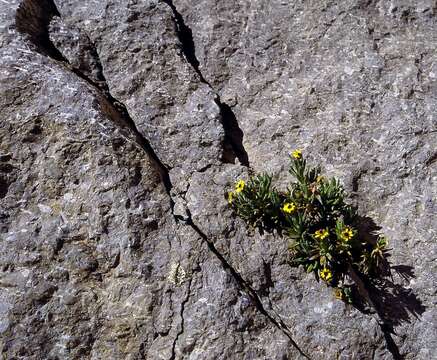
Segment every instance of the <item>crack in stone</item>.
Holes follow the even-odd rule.
[[[174,214],[174,200],[170,193],[172,188],[171,182],[168,169],[162,162],[147,139],[138,130],[125,105],[113,97],[110,92],[108,84],[102,73],[102,79],[103,85],[95,82],[78,69],[74,68],[50,40],[48,30],[51,19],[56,16],[61,16],[53,0],[45,0],[41,1],[33,0],[24,0],[19,6],[16,13],[16,26],[18,31],[23,34],[27,34],[30,40],[36,48],[38,52],[64,64],[66,68],[90,85],[105,101],[108,108],[106,112],[114,123],[118,125],[123,131],[127,128],[132,135],[135,143],[145,152],[159,174],[163,185],[169,198],[171,211],[177,222],[179,217]],[[95,53],[98,58],[98,53],[94,46]],[[101,65],[100,59],[97,59]]]
[[[137,129],[124,104],[117,100],[110,94],[108,84],[104,78],[104,88],[88,77],[79,70],[74,68],[50,40],[48,30],[51,19],[60,14],[52,0],[44,0],[40,2],[36,0],[24,0],[17,9],[16,18],[16,25],[19,32],[29,35],[31,41],[36,47],[38,52],[62,63],[70,71],[90,85],[107,103],[112,120],[123,129],[127,128],[133,135],[135,143],[139,145],[148,156],[159,172],[163,184],[170,200],[171,210],[177,223],[183,218],[174,214],[174,202],[171,192],[172,186],[167,167],[162,163],[147,139]],[[258,311],[271,323],[285,334],[293,345],[303,357],[310,359],[299,347],[292,337],[291,332],[283,321],[274,319],[264,307],[257,293],[228,262],[222,254],[216,249],[214,245],[192,220],[191,214],[187,206],[186,211],[189,217],[183,222],[193,229],[207,245],[209,249],[221,263],[224,269],[228,271],[242,290],[249,295]],[[175,360],[175,349],[177,340],[184,330],[184,319],[183,315],[191,290],[191,278],[187,296],[181,305],[181,329],[178,333],[173,343],[171,359]],[[198,60],[189,53],[185,55],[204,83],[209,85],[203,78],[198,68]],[[221,102],[217,95],[216,103],[225,114],[224,116],[235,116],[229,106]],[[167,0],[162,0],[165,2],[175,10],[171,2]],[[240,163],[249,165],[248,158]],[[192,35],[190,30],[184,25],[184,29]],[[230,121],[235,121],[237,128],[236,118]],[[243,147],[241,151],[245,152]]]
[[[257,293],[248,283],[231,265],[208,238],[192,220],[192,215],[187,207],[188,220],[186,220],[186,224],[190,226],[202,239],[205,242],[209,249],[221,263],[224,269],[228,271],[242,290],[247,293],[250,298],[259,312],[267,318],[267,320],[284,333],[298,352],[307,359],[311,359],[308,355],[304,353],[292,337],[290,329],[287,326],[281,319],[277,320],[265,309],[261,300]]]
[[[181,328],[178,333],[177,333],[172,345],[172,350],[170,360],[174,360],[176,355],[176,345],[179,338],[183,333],[184,331],[184,323],[185,321],[184,316],[185,306],[189,299],[191,294],[191,287],[192,279],[191,276],[188,285],[188,289],[187,294],[184,300],[182,301],[179,316],[180,314],[181,320]]]
[[[215,101],[219,108],[222,119],[222,125],[224,129],[225,135],[225,143],[229,144],[231,148],[231,154],[227,154],[225,150],[223,152],[223,161],[234,163],[235,156],[239,160],[240,164],[247,167],[250,167],[249,159],[248,154],[244,147],[243,142],[244,133],[239,126],[236,116],[231,107],[222,101],[217,93]],[[226,161],[230,157],[232,158]]]
[[[172,0],[161,0],[171,8],[177,34],[182,45],[181,49],[187,61],[198,75],[200,80],[211,88],[216,95],[215,101],[219,108],[222,118],[222,123],[225,133],[225,144],[228,143],[231,147],[234,154],[239,160],[242,165],[249,167],[249,158],[242,142],[244,134],[239,126],[235,115],[230,106],[221,101],[220,97],[214,90],[211,85],[205,78],[199,68],[200,64],[195,54],[195,46],[191,29],[186,25],[182,16],[177,10]],[[239,286],[249,295],[259,312],[265,316],[272,324],[283,332],[289,339],[292,344],[304,358],[310,359],[308,355],[303,352],[294,340],[289,329],[282,319],[277,320],[270,315],[263,305],[261,300],[256,292],[229,263],[208,238],[193,221],[189,208],[187,206],[186,211],[189,217],[185,221],[202,239],[207,245],[210,250],[218,259],[221,263],[224,269],[228,270]],[[225,161],[230,156],[224,152],[223,157]]]
[[[225,134],[222,158],[222,162],[234,163],[236,157],[243,166],[249,167],[249,157],[243,145],[243,140],[244,134],[238,123],[237,119],[231,107],[227,104],[221,101],[220,97],[203,75],[200,69],[200,63],[195,54],[195,46],[192,31],[185,23],[184,18],[174,5],[172,0],[162,0],[172,10],[176,33],[181,44],[181,51],[187,61],[198,75],[201,82],[207,85],[213,91],[216,96],[214,100],[220,110],[221,117],[221,121]]]
[[[204,77],[202,73],[199,68],[200,64],[195,54],[195,44],[193,39],[192,30],[186,25],[184,20],[181,14],[177,10],[172,0],[161,0],[165,3],[171,8],[173,15],[173,19],[176,29],[176,33],[181,44],[181,50],[188,63],[192,66],[202,82],[206,84],[211,88],[212,88],[210,84]]]
[[[171,8],[177,34],[182,46],[181,49],[187,61],[198,75],[201,81],[210,87],[216,95],[215,101],[220,110],[222,118],[222,123],[225,133],[223,156],[222,160],[225,162],[233,162],[231,157],[238,158],[242,165],[249,167],[249,162],[248,155],[242,143],[244,132],[239,128],[237,120],[230,106],[222,102],[210,83],[204,77],[200,69],[200,63],[195,54],[195,45],[192,30],[186,25],[182,15],[179,13],[172,0],[161,0]],[[309,358],[298,346],[291,336],[290,330],[273,308],[269,295],[268,297],[272,310],[279,320],[275,319],[265,310],[261,301],[256,292],[226,260],[218,251],[213,244],[201,230],[194,224],[188,208],[187,209],[188,219],[186,223],[191,226],[206,243],[210,249],[222,263],[223,267],[229,270],[232,275],[239,285],[249,294],[259,311],[269,319],[273,324],[284,332],[301,355]],[[384,321],[380,325],[385,337],[389,350],[396,360],[400,355],[396,345],[391,336],[390,328]],[[336,20],[334,18],[328,25],[321,37],[323,37]],[[230,144],[232,155],[226,147]]]
[[[33,0],[25,0],[20,3],[15,15],[15,24],[18,32],[28,35],[30,40],[42,54],[58,61],[65,62],[69,62],[54,45],[50,40],[48,28],[51,20],[54,16],[61,16],[53,0],[41,0],[37,1]]]

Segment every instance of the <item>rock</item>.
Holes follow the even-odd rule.
[[[435,119],[436,75],[433,32],[437,27],[433,2],[383,1],[320,2],[176,0],[92,1],[12,0],[0,3],[0,109],[0,348],[4,358],[95,359],[295,359],[304,358],[377,359],[431,359],[437,348],[436,272],[436,139]],[[225,195],[236,179],[261,171],[275,172],[277,186],[287,186],[287,154],[299,146],[314,164],[320,162],[327,174],[340,177],[363,216],[368,216],[390,239],[393,276],[378,295],[384,318],[393,326],[394,334],[380,324],[380,318],[337,301],[326,286],[288,264],[287,241],[275,234],[259,234],[249,229],[229,209]]]

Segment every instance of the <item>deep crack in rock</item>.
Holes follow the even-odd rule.
[[[209,86],[216,95],[215,101],[220,110],[221,118],[221,122],[224,130],[225,136],[223,143],[223,148],[222,161],[228,163],[234,163],[236,157],[243,166],[249,167],[249,158],[243,144],[243,140],[244,134],[238,123],[237,119],[231,107],[227,104],[221,101],[220,97],[213,88],[211,84],[206,80],[200,69],[200,63],[196,56],[195,47],[192,31],[185,23],[184,18],[174,5],[172,0],[161,0],[170,7],[173,13],[173,20],[175,25],[176,33],[181,44],[181,51],[187,61],[198,75],[201,82]]]
[[[310,359],[310,357],[306,354],[303,351],[293,339],[290,330],[287,326],[281,319],[277,320],[270,315],[268,311],[264,308],[263,304],[257,293],[248,283],[231,265],[208,238],[193,221],[189,209],[187,209],[188,217],[186,224],[190,226],[203,240],[211,251],[221,263],[224,269],[229,271],[229,272],[242,290],[246,292],[259,312],[267,318],[267,320],[284,333],[299,353],[305,358]]]
[[[40,53],[64,64],[68,70],[88,83],[101,96],[106,100],[112,120],[123,129],[127,128],[133,136],[133,140],[140,146],[152,161],[160,175],[170,201],[172,213],[177,222],[181,218],[174,214],[174,201],[171,195],[172,186],[167,168],[160,160],[147,139],[140,133],[124,104],[116,99],[110,94],[108,84],[104,78],[104,88],[77,69],[73,68],[68,61],[49,39],[48,30],[51,19],[60,14],[52,0],[45,0],[39,4],[36,0],[24,0],[20,5],[17,11],[16,20],[17,29],[22,33],[27,35]],[[249,295],[258,311],[267,318],[269,322],[282,331],[302,356],[309,358],[299,347],[292,337],[289,329],[283,322],[272,317],[264,307],[256,292],[229,263],[221,253],[216,249],[214,245],[193,221],[188,208],[187,207],[188,219],[184,222],[197,233],[220,262],[225,270],[229,272],[241,289]],[[240,130],[234,114],[229,106],[221,102],[217,95],[216,103],[220,107],[228,137],[231,136],[230,131]],[[202,81],[208,84],[203,78],[198,68],[198,63],[194,55],[194,42],[191,46],[185,47],[193,50],[185,55],[190,63],[199,75]],[[171,359],[175,359],[175,348],[178,337],[183,333],[183,312],[190,293],[190,288],[187,296],[181,305],[181,330],[174,340]],[[239,150],[234,143],[230,141],[237,156],[243,165],[249,166],[247,155],[242,146]],[[190,30],[186,27],[180,14],[176,22],[181,24],[184,33],[192,34]],[[170,1],[164,1],[175,11],[174,7]],[[32,29],[36,29],[38,33],[34,35]],[[26,24],[33,24],[29,29]],[[242,131],[240,135],[242,141]]]
[[[178,222],[181,218],[173,213],[174,201],[170,193],[172,186],[167,168],[161,161],[148,141],[138,130],[125,105],[111,95],[107,81],[103,76],[103,87],[91,79],[78,69],[74,68],[50,40],[48,33],[48,28],[52,18],[60,15],[53,0],[44,0],[41,4],[34,0],[26,0],[18,7],[16,19],[17,29],[22,33],[29,35],[30,39],[40,53],[64,64],[71,71],[90,85],[101,95],[106,99],[113,113],[117,114],[117,119],[113,119],[118,125],[128,128],[133,135],[135,141],[147,154],[157,168],[169,198],[173,215]],[[267,318],[269,322],[282,331],[302,356],[309,358],[299,347],[292,337],[290,331],[283,322],[272,317],[264,307],[256,292],[228,262],[222,254],[216,249],[214,245],[193,221],[188,209],[189,219],[184,223],[191,227],[205,242],[210,250],[217,258],[225,269],[230,273],[242,290],[246,292],[252,300],[259,312]],[[221,111],[223,126],[225,130],[225,141],[229,142],[235,155],[242,165],[249,166],[248,156],[242,144],[243,133],[239,127],[233,111],[227,104],[222,103],[218,95],[215,100]],[[182,17],[177,11],[171,1],[162,0],[172,8],[179,36],[183,46],[183,52],[187,60],[198,74],[202,82],[210,86],[203,76],[199,69],[199,63],[195,57],[194,44],[191,31],[185,24]],[[181,330],[177,335],[173,344],[171,360],[175,358],[175,347],[178,338],[183,331],[183,312],[190,293],[181,305]],[[33,35],[33,29],[37,29],[37,35]],[[29,30],[26,24],[32,24]]]
[[[172,186],[167,167],[161,161],[148,140],[139,132],[125,105],[113,97],[110,92],[108,84],[102,73],[103,81],[103,91],[102,85],[95,82],[78,69],[73,68],[68,61],[54,45],[49,38],[48,30],[51,19],[56,16],[61,16],[53,0],[44,0],[41,2],[34,0],[24,0],[17,9],[16,16],[16,26],[19,32],[28,35],[29,39],[40,53],[64,64],[67,68],[94,88],[106,101],[107,109],[104,109],[114,123],[118,125],[123,130],[128,129],[133,136],[128,137],[133,138],[134,142],[140,146],[148,156],[161,178],[163,184],[168,196],[172,213],[178,222],[179,216],[174,215],[174,201],[170,193]],[[98,56],[97,50],[95,53]]]
[[[200,64],[195,54],[195,46],[191,29],[186,25],[184,20],[181,14],[177,10],[172,0],[161,0],[165,3],[170,7],[173,13],[173,19],[176,29],[176,33],[181,44],[181,50],[187,61],[192,67],[198,75],[201,81],[211,87],[209,83],[204,77],[202,73],[199,68]]]
[[[189,209],[187,208],[188,219],[185,223],[192,227],[196,232],[206,243],[211,251],[220,261],[223,267],[228,270],[239,285],[243,289],[248,293],[257,308],[270,322],[284,333],[302,356],[309,358],[299,347],[292,337],[289,329],[283,321],[274,319],[265,309],[259,297],[256,292],[227,261],[224,257],[215,247],[213,243],[209,241],[207,237],[193,221]],[[249,160],[248,155],[243,145],[243,138],[244,134],[239,126],[235,115],[230,106],[222,102],[218,94],[214,102],[219,106],[222,119],[222,123],[225,133],[223,160],[230,159],[227,153],[226,144],[229,144],[235,157],[237,157],[242,165],[249,167]],[[200,64],[195,54],[195,46],[191,29],[186,25],[182,16],[177,10],[175,6],[171,0],[162,0],[171,8],[177,34],[182,45],[182,51],[187,61],[192,67],[198,75],[201,81],[206,84],[214,91],[211,85],[205,78],[199,68]]]
[[[432,244],[432,212],[435,204],[433,203],[432,170],[435,168],[437,157],[429,134],[436,132],[432,130],[432,39],[429,30],[437,27],[434,8],[419,7],[415,10],[412,4],[398,7],[376,6],[377,1],[362,1],[358,4],[329,4],[320,10],[319,6],[303,6],[298,8],[286,3],[280,5],[262,1],[248,7],[240,4],[207,2],[178,9],[185,18],[170,20],[171,12],[166,4],[156,7],[156,2],[111,2],[110,7],[90,2],[65,2],[65,11],[72,12],[67,25],[54,18],[49,27],[50,36],[47,36],[47,18],[58,11],[51,9],[51,1],[16,1],[3,6],[2,19],[5,19],[2,46],[4,71],[1,72],[4,81],[2,96],[6,119],[2,128],[6,147],[2,149],[15,154],[13,160],[21,168],[13,173],[0,173],[0,200],[9,207],[0,210],[1,234],[20,234],[18,225],[25,224],[26,218],[33,210],[27,200],[43,201],[56,198],[56,204],[43,207],[56,211],[68,204],[41,187],[49,177],[41,170],[39,174],[23,162],[31,158],[25,153],[28,148],[35,159],[35,170],[54,169],[48,157],[58,144],[67,162],[76,155],[82,156],[81,149],[73,147],[64,153],[64,144],[72,140],[61,138],[66,135],[75,139],[79,130],[84,143],[89,146],[91,175],[111,176],[114,173],[123,177],[117,185],[117,197],[130,196],[125,205],[119,201],[107,202],[118,209],[113,213],[123,227],[126,214],[130,221],[137,194],[140,202],[149,205],[149,196],[154,196],[157,175],[151,178],[152,193],[140,185],[150,179],[141,176],[141,171],[129,171],[145,161],[144,153],[135,149],[131,154],[112,153],[124,147],[125,142],[119,139],[119,128],[110,126],[112,134],[99,131],[99,126],[107,125],[105,111],[116,122],[120,120],[120,128],[126,129],[129,143],[137,137],[130,129],[123,114],[126,109],[110,96],[105,79],[98,93],[93,88],[98,86],[101,78],[97,76],[97,67],[90,67],[93,73],[78,64],[83,58],[83,40],[72,23],[92,20],[98,28],[86,26],[96,40],[106,70],[115,71],[114,78],[105,73],[112,88],[133,98],[122,97],[138,125],[149,106],[136,92],[149,95],[161,90],[173,97],[169,87],[160,80],[150,90],[141,88],[141,83],[120,82],[124,66],[143,70],[144,53],[161,56],[156,63],[147,63],[147,70],[152,72],[138,77],[130,72],[134,80],[153,79],[168,70],[168,81],[182,74],[192,87],[179,97],[177,85],[174,97],[177,103],[183,103],[192,88],[211,95],[211,91],[199,81],[198,71],[201,71],[218,90],[224,87],[219,82],[224,72],[227,83],[224,88],[237,94],[242,102],[231,111],[247,104],[249,113],[235,112],[253,120],[253,126],[249,126],[248,143],[262,145],[255,153],[258,166],[268,160],[265,154],[271,152],[276,157],[287,151],[280,147],[286,139],[278,139],[301,127],[299,142],[326,165],[333,159],[341,163],[340,173],[347,173],[363,160],[375,159],[384,171],[360,181],[359,176],[352,179],[352,190],[360,192],[355,195],[368,202],[364,208],[373,212],[393,239],[394,263],[406,256],[408,263],[421,269],[416,279],[412,271],[410,276],[395,278],[385,298],[381,289],[367,288],[391,326],[386,327],[372,310],[370,318],[337,303],[332,308],[330,298],[318,299],[318,291],[322,289],[313,286],[313,279],[301,278],[297,284],[292,274],[288,274],[282,253],[268,251],[267,263],[272,264],[276,282],[271,290],[269,286],[269,269],[262,271],[263,247],[245,247],[240,241],[245,229],[236,228],[232,234],[225,221],[217,225],[212,222],[222,219],[207,210],[218,196],[207,193],[200,199],[196,195],[202,187],[193,187],[185,200],[185,193],[191,184],[220,174],[216,171],[201,174],[212,167],[219,171],[222,168],[240,171],[237,167],[217,166],[217,162],[207,161],[199,166],[196,179],[189,176],[182,178],[175,168],[175,179],[170,171],[177,193],[184,201],[180,202],[180,213],[188,206],[193,206],[194,221],[228,262],[254,288],[264,307],[274,319],[283,319],[306,352],[317,357],[321,350],[326,357],[399,357],[399,348],[406,356],[430,358],[436,344],[432,336],[432,324],[436,314],[432,309],[432,277],[428,276],[430,256],[414,257],[413,254],[429,254],[429,244]],[[240,301],[235,294],[245,287],[236,285],[228,269],[221,288],[211,290],[213,297],[219,291],[232,289],[231,307],[226,308],[223,317],[229,316],[229,312],[243,310],[250,306],[250,318],[238,311],[236,321],[247,320],[236,331],[247,330],[250,340],[246,342],[246,335],[241,337],[243,345],[237,348],[232,340],[225,350],[236,348],[233,357],[246,356],[245,351],[269,351],[275,354],[276,347],[284,354],[295,350],[285,342],[279,331],[262,316],[262,325],[259,322],[259,312],[245,293]],[[145,336],[140,357],[150,357],[149,343],[163,345],[168,358],[173,344],[176,359],[192,349],[186,347],[185,340],[197,330],[192,321],[202,321],[202,316],[191,318],[198,289],[191,289],[191,297],[180,317],[181,305],[187,293],[185,288],[180,297],[173,296],[177,303],[168,305],[175,310],[172,321],[163,320],[162,333],[154,316],[150,338],[142,329],[137,337]],[[81,239],[74,230],[65,230],[60,238],[33,234],[33,226],[26,222],[24,229],[33,235],[20,235],[22,241],[2,242],[5,248],[28,257],[38,255],[34,250],[27,255],[20,250],[21,243],[27,247],[46,237],[48,250],[60,259],[71,248],[81,248],[82,245],[68,243],[69,239]],[[182,220],[176,233],[177,239],[165,233],[164,252],[150,252],[166,261],[166,249],[171,249],[176,241],[179,249],[193,249],[191,241],[217,263],[203,240]],[[63,158],[59,162],[57,153],[52,157],[66,181],[54,181],[59,190],[73,190],[71,193],[81,201],[93,194],[78,187],[87,178],[69,161],[64,172]],[[119,236],[102,225],[109,246],[102,243],[105,260],[101,262],[110,267],[120,265],[114,273],[123,272],[125,257],[119,254],[113,263],[110,257],[114,256],[112,245],[117,253]],[[60,62],[44,59],[27,50],[21,39],[14,39],[14,27],[10,25],[17,3],[24,2],[17,14],[16,29],[29,36],[40,52]],[[223,140],[224,134],[220,124],[214,135],[213,151],[207,155],[217,158],[216,151],[223,152],[222,162],[236,162],[235,151],[228,140],[228,130],[222,145],[228,149],[217,148],[217,136]],[[402,312],[416,307],[409,291],[418,291],[428,307],[422,321],[420,317],[425,310],[410,313],[415,319]],[[178,42],[172,28],[178,20],[189,44],[175,56],[174,41]],[[166,198],[163,198],[165,209],[157,203],[156,214],[165,216],[164,231],[175,228],[169,213]],[[229,235],[238,241],[230,246],[240,246],[232,251],[232,259],[215,241]],[[189,151],[192,144],[176,144],[159,137],[155,140],[165,140],[164,149],[171,156],[180,149]],[[149,231],[146,219],[140,213],[135,224],[127,224],[127,231],[132,229],[142,234]],[[59,329],[58,323],[46,322],[55,326],[53,334],[43,328],[38,335],[43,344],[45,335],[56,338],[57,346],[62,343],[56,334],[65,334],[65,329]],[[31,126],[22,126],[22,116],[33,122],[33,114],[43,120],[41,133],[30,131]],[[170,113],[182,114],[184,119],[191,114],[192,104],[181,110],[174,107],[166,109],[167,103],[158,99],[157,104]],[[256,111],[274,97],[272,111],[279,116],[265,118]],[[35,229],[39,232],[41,222],[44,235],[47,218],[55,224],[55,213],[36,218]],[[19,275],[21,269],[13,269],[15,263],[6,251],[4,272]],[[199,37],[207,50],[208,58],[196,58],[195,46]],[[165,128],[168,120],[170,129],[177,123],[178,116],[157,120]],[[217,193],[226,179],[221,175],[220,182],[212,181],[210,191]],[[349,316],[345,336],[334,338],[338,329],[344,330],[344,316]],[[33,259],[25,267],[33,277],[38,278]],[[19,339],[22,336],[8,337],[19,345],[30,344],[30,337],[25,336],[23,344]],[[211,118],[216,125],[218,109],[210,101]],[[108,168],[106,162],[116,154],[121,163]],[[321,20],[311,29],[302,28],[303,21]],[[149,279],[153,262],[139,273]],[[406,9],[417,18],[413,21],[401,18]],[[262,275],[258,286],[248,277],[248,270],[253,276]],[[308,329],[315,323],[320,336],[316,339]],[[31,190],[30,196],[20,198],[20,187]],[[163,35],[163,48],[155,47],[155,39]],[[332,14],[348,13],[332,24]],[[87,123],[87,119],[102,119],[101,125]],[[187,243],[178,236],[181,229],[189,238]],[[90,190],[102,188],[92,178]],[[96,196],[96,203],[106,210],[106,203]],[[413,28],[406,34],[402,30],[408,21]],[[241,84],[241,67],[245,67],[245,84]],[[151,121],[162,114],[152,108]],[[50,129],[64,122],[71,128]],[[93,232],[100,225],[93,221],[88,229]],[[181,318],[184,317],[184,332],[179,334]],[[105,345],[97,344],[93,351],[105,350]],[[83,165],[89,159],[78,157],[78,165]],[[138,339],[130,336],[128,342],[136,346]],[[325,322],[317,323],[322,308]],[[215,326],[217,315],[205,324]],[[72,226],[82,223],[82,219],[72,219]],[[156,225],[157,238],[161,241],[161,229]],[[46,118],[43,109],[54,107]],[[27,332],[25,322],[17,334]],[[127,45],[113,42],[123,37]],[[99,10],[105,11],[105,19],[99,18]],[[112,324],[102,325],[102,330],[113,328]],[[44,263],[44,270],[49,269],[54,263]],[[226,114],[220,101],[216,101],[222,113]],[[182,137],[188,124],[181,124]],[[63,273],[60,283],[70,280]],[[308,41],[296,42],[302,34]],[[144,111],[135,111],[135,106],[144,106]],[[64,115],[77,116],[79,123]],[[130,63],[130,52],[138,55]],[[275,249],[277,238],[267,250]],[[155,298],[150,297],[154,305],[161,306]],[[43,142],[47,144],[43,151],[38,151]],[[259,332],[261,343],[253,339]],[[292,74],[292,79],[277,74]],[[378,204],[380,203],[388,209],[385,213]],[[25,11],[33,12],[34,16],[29,18]],[[273,333],[272,342],[264,342]],[[161,281],[151,280],[153,287]],[[390,337],[394,328],[398,336]],[[222,100],[234,106],[225,96]],[[60,136],[46,139],[52,133]],[[43,13],[31,8],[44,8]],[[155,135],[162,130],[149,130]],[[223,72],[212,74],[213,68]],[[89,47],[86,56],[93,56]],[[175,189],[170,192],[176,201]],[[401,285],[408,287],[408,292],[404,292]],[[310,83],[311,89],[300,85]],[[271,77],[278,81],[271,85]],[[298,323],[291,319],[298,315]],[[75,213],[83,215],[82,208]],[[12,351],[4,356],[13,357]],[[113,303],[117,309],[121,302]],[[244,272],[234,258],[239,260]],[[291,89],[293,96],[286,93]]]
[[[248,167],[250,166],[248,154],[245,149],[243,145],[243,140],[244,134],[242,130],[239,126],[238,122],[234,113],[231,107],[225,103],[221,101],[219,96],[217,95],[215,102],[219,106],[222,120],[222,124],[225,134],[225,142],[224,146],[226,147],[226,143],[230,145],[231,151],[224,149],[223,154],[223,161],[233,163],[236,156],[239,161],[241,165]]]
[[[53,0],[42,0],[38,1],[30,0],[23,0],[20,4],[16,12],[15,21],[16,27],[19,32],[28,36],[32,44],[34,44],[39,52],[56,60],[66,62],[66,59],[50,40],[48,28],[51,20],[54,16],[61,16]]]

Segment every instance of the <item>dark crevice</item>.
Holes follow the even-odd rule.
[[[113,97],[110,93],[106,79],[103,78],[103,85],[91,79],[80,70],[72,67],[68,61],[50,40],[48,30],[51,19],[60,14],[52,0],[24,0],[18,8],[16,16],[16,25],[20,33],[27,34],[38,52],[64,64],[68,70],[88,83],[105,100],[107,108],[106,112],[110,114],[110,118],[123,130],[128,129],[132,135],[134,141],[143,149],[157,169],[169,198],[173,215],[177,221],[181,220],[179,216],[174,215],[174,202],[170,193],[172,186],[167,168],[161,161],[148,141],[137,129],[124,104]],[[210,251],[218,258],[224,269],[228,271],[238,284],[251,298],[258,311],[266,317],[268,321],[283,332],[302,356],[309,358],[299,347],[292,337],[290,331],[282,320],[276,320],[266,311],[257,293],[227,261],[214,245],[192,220],[189,210],[187,208],[188,218],[185,223],[193,229],[206,243]],[[231,108],[217,97],[216,102],[221,111],[226,140],[229,141],[235,154],[243,165],[249,166],[247,154],[242,145],[243,133],[239,127]],[[201,81],[209,85],[202,75],[199,69],[199,63],[195,57],[194,44],[191,30],[185,25],[181,16],[176,10],[171,1],[162,0],[172,8],[175,20],[186,58],[199,75]],[[175,348],[177,340],[184,330],[184,323],[183,312],[190,295],[190,288],[188,294],[181,306],[181,329],[177,335],[172,347],[172,359],[175,359]]]
[[[221,102],[220,98],[218,95],[216,99],[216,104],[219,106],[222,120],[222,124],[225,134],[224,144],[230,144],[231,154],[227,154],[224,150],[223,155],[225,162],[229,162],[234,163],[236,157],[239,160],[240,164],[244,166],[249,167],[249,158],[247,153],[243,145],[243,140],[244,134],[239,125],[235,115],[231,107],[225,103]]]
[[[170,194],[172,187],[167,167],[163,164],[147,139],[138,130],[125,105],[113,97],[110,93],[108,84],[102,73],[101,76],[103,81],[98,83],[91,79],[80,70],[72,67],[68,61],[54,45],[49,38],[49,24],[53,17],[61,16],[53,0],[24,0],[17,9],[16,18],[16,25],[17,29],[20,33],[27,34],[39,53],[61,62],[65,64],[67,68],[90,85],[106,100],[105,109],[113,122],[124,130],[128,130],[133,135],[133,139],[145,152],[158,172],[165,189],[169,197],[172,214],[174,214],[174,200]],[[95,56],[99,56],[94,46]],[[175,216],[176,221],[180,218]],[[100,65],[101,61],[97,58]]]
[[[0,177],[0,199],[1,199],[7,196],[9,186],[8,182],[4,178]]]
[[[236,117],[231,107],[227,104],[221,101],[220,97],[217,95],[215,101],[220,110],[221,120],[225,135],[223,143],[223,148],[222,161],[228,163],[235,163],[236,157],[243,166],[249,167],[249,160],[248,155],[243,145],[243,140],[244,134],[239,125]],[[176,33],[181,44],[181,51],[187,61],[198,75],[201,82],[206,84],[215,92],[213,88],[203,75],[200,69],[200,63],[196,56],[195,47],[192,31],[186,24],[181,14],[180,14],[171,0],[161,0],[171,8],[176,29]]]
[[[268,297],[269,301],[271,305],[270,296],[270,288],[274,288],[274,284],[272,279],[271,264],[263,259],[262,260],[263,266],[263,270],[265,281],[261,286],[260,293],[263,296]]]
[[[184,315],[185,306],[189,299],[191,294],[191,286],[192,278],[190,278],[188,285],[188,289],[187,294],[184,300],[182,301],[180,310],[181,324],[181,328],[176,335],[172,345],[172,350],[170,360],[174,360],[176,357],[176,345],[179,338],[183,333],[184,331],[184,326],[185,322]]]
[[[186,59],[196,72],[202,82],[210,86],[209,82],[205,79],[199,68],[200,64],[195,54],[195,46],[191,29],[186,25],[184,20],[181,14],[177,10],[175,6],[171,0],[161,0],[165,3],[170,7],[173,13],[173,18],[175,25],[176,33],[181,44],[181,50]]]
[[[28,36],[31,43],[35,45],[39,53],[50,57],[58,61],[66,62],[67,61],[60,51],[54,46],[49,37],[49,33],[48,29],[51,19],[55,16],[61,16],[53,0],[24,0],[19,6],[16,12],[15,19],[15,23],[16,27],[19,32]]]
[[[290,331],[285,323],[281,319],[277,320],[270,315],[268,311],[264,308],[263,304],[257,293],[229,263],[222,254],[218,251],[214,245],[193,221],[189,209],[187,209],[188,219],[186,222],[199,236],[207,245],[209,249],[221,263],[224,269],[228,271],[242,290],[246,292],[259,312],[267,318],[267,320],[277,328],[282,331],[299,353],[305,358],[310,359],[308,355],[304,353],[293,339]]]
[[[84,29],[80,29],[73,25],[64,23],[62,19],[59,16],[55,15],[48,26],[49,38],[55,48],[65,55],[65,56],[72,67],[77,69],[91,79],[93,79],[102,91],[108,91],[107,85],[104,78],[102,66],[95,46],[90,37]],[[69,57],[74,54],[73,58]]]
[[[210,169],[213,165],[214,164],[209,163],[211,164],[208,164],[205,166],[201,168],[196,172],[200,173],[203,173]],[[187,191],[182,192],[185,194],[186,194]]]

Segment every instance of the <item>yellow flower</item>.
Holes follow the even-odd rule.
[[[326,229],[319,229],[314,233],[314,237],[317,239],[322,240],[329,236],[329,231]]]
[[[347,227],[343,230],[342,231],[340,235],[340,238],[346,242],[350,240],[354,236],[354,232],[353,231],[350,227]]]
[[[282,210],[286,213],[290,214],[291,213],[295,211],[296,209],[296,205],[293,203],[285,203],[283,206]]]
[[[343,295],[343,291],[339,288],[335,288],[334,293],[335,298],[340,299],[338,300],[343,300],[344,296]]]
[[[228,203],[231,204],[233,200],[235,194],[233,193],[235,192],[228,192]]]
[[[325,281],[328,282],[331,280],[332,280],[332,272],[327,268],[323,268],[320,273],[320,278]]]
[[[245,186],[245,182],[243,180],[239,180],[236,184],[235,187],[235,192],[240,194],[241,190],[242,192]]]
[[[291,153],[291,156],[296,159],[301,159],[302,157],[302,150],[298,149],[297,149],[295,150]]]
[[[317,183],[321,183],[325,181],[325,180],[324,176],[320,175],[318,177],[317,175],[316,181]]]

